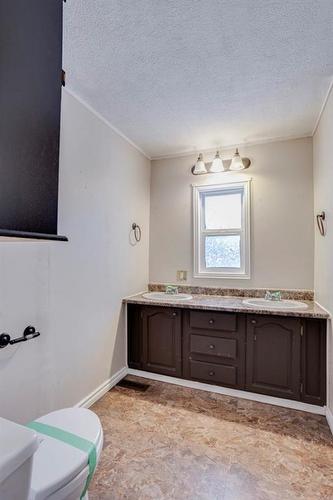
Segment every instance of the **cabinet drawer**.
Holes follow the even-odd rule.
[[[190,360],[190,377],[194,379],[230,385],[236,385],[237,375],[237,367],[232,366],[194,361]]]
[[[190,341],[190,351],[194,353],[205,354],[226,358],[230,359],[235,360],[237,356],[237,340],[235,339],[221,338],[208,336],[196,335],[192,334]]]
[[[193,328],[213,330],[233,331],[237,331],[237,319],[236,314],[232,313],[222,313],[211,311],[190,311],[190,327]]]

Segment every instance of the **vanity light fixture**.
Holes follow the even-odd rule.
[[[205,163],[203,159],[203,155],[204,154],[200,153],[196,162],[191,171],[193,175],[198,175],[214,173],[219,173],[227,171],[240,171],[248,168],[251,164],[251,160],[248,158],[242,158],[237,147],[235,153],[232,158],[222,160],[219,151],[217,151],[214,160],[211,162]]]

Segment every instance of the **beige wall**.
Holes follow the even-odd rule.
[[[295,140],[276,142],[240,148],[242,155],[251,157],[253,164],[246,174],[252,178],[251,241],[251,280],[227,279],[196,279],[192,277],[193,268],[192,253],[192,202],[191,183],[210,183],[228,179],[228,174],[220,174],[213,176],[197,177],[191,176],[190,169],[197,155],[152,161],[151,191],[150,260],[150,282],[176,282],[176,270],[188,270],[189,276],[188,283],[207,286],[302,288],[313,289],[313,186],[312,163],[312,138]],[[233,174],[238,180],[244,174]],[[210,160],[213,155],[206,155],[206,161]]]
[[[330,96],[320,120],[318,127],[313,140],[314,146],[313,150],[314,172],[314,206],[315,214],[325,210],[327,218],[327,234],[323,238],[316,228],[315,235],[315,277],[314,281],[315,289],[315,299],[332,314],[333,312],[333,228],[332,224],[333,216],[333,164],[331,151],[333,142],[333,92]],[[333,413],[333,354],[332,329],[331,321],[329,322],[328,341],[328,406]]]
[[[145,289],[148,279],[148,254],[150,163],[146,158],[77,100],[64,90],[62,112],[59,212],[59,232],[68,236],[70,242],[0,242],[0,276],[1,330],[18,336],[29,323],[35,325],[43,334],[37,340],[0,350],[0,398],[1,416],[21,422],[26,422],[51,410],[76,404],[126,364],[125,331],[121,302],[123,297]],[[129,231],[133,220],[142,225],[142,242],[136,246],[130,246]]]

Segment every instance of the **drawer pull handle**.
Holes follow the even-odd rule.
[[[214,376],[215,374],[215,372],[214,371],[210,371],[209,374],[209,376]]]
[[[209,349],[213,350],[214,348],[215,350],[215,345],[211,344],[209,345]]]
[[[214,319],[210,319],[209,322],[209,324],[214,324]]]

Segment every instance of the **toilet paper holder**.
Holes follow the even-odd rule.
[[[11,336],[9,334],[5,333],[0,334],[0,349],[7,347],[8,345],[12,345],[32,339],[37,337],[40,336],[40,333],[35,331],[37,330],[32,326],[29,326],[25,328],[25,329],[22,336],[11,340]]]

